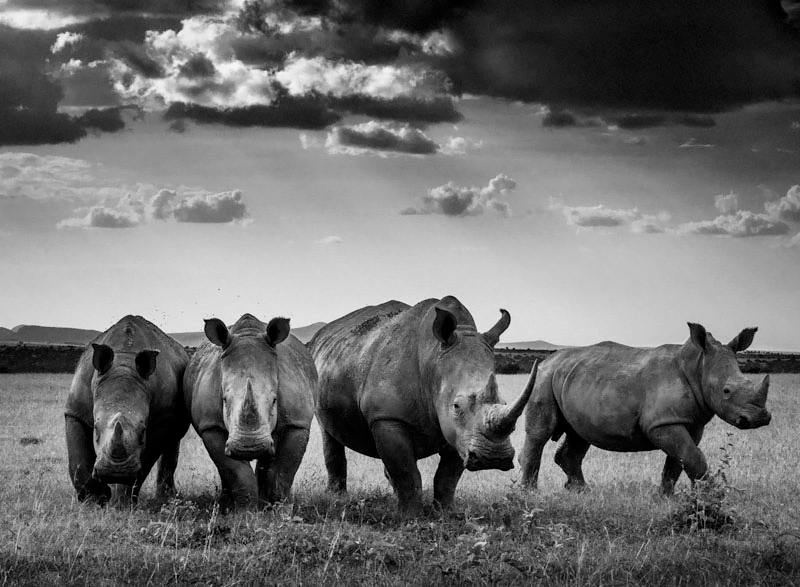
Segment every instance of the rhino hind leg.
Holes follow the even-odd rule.
[[[401,422],[390,420],[380,420],[372,424],[371,429],[378,453],[388,472],[397,495],[401,514],[408,515],[416,515],[421,508],[422,498],[422,489],[421,476],[417,467],[412,436],[405,425]]]
[[[582,471],[582,462],[591,444],[570,430],[557,450],[555,456],[555,461],[567,475],[567,480],[565,487],[572,490],[580,490],[584,488],[586,484]]]
[[[328,475],[328,491],[332,493],[343,494],[347,492],[347,460],[345,450],[345,446],[337,440],[322,428],[322,435],[324,459],[326,468]]]
[[[276,443],[276,454],[269,462],[259,460],[256,470],[260,504],[282,501],[290,497],[291,490],[296,473],[304,456],[309,437],[309,429],[293,427],[287,427],[279,436]]]
[[[457,451],[453,448],[449,446],[440,453],[440,461],[435,474],[434,481],[434,504],[446,509],[452,506],[457,485],[464,470],[463,462]]]
[[[107,503],[111,497],[111,488],[106,484],[92,477],[96,456],[92,440],[92,429],[81,421],[71,415],[66,415],[65,420],[66,441],[68,456],[68,471],[79,501],[84,501],[88,499],[94,499],[101,504]]]

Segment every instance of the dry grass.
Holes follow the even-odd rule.
[[[184,441],[177,479],[180,496],[166,503],[155,502],[151,479],[137,508],[120,510],[76,503],[67,477],[62,412],[70,375],[0,375],[0,504],[0,585],[258,585],[277,582],[286,585],[521,585],[800,585],[800,519],[797,459],[799,441],[800,375],[774,375],[769,405],[774,415],[769,427],[753,431],[737,431],[717,419],[708,428],[702,445],[713,468],[730,458],[726,471],[726,490],[719,504],[734,522],[716,530],[697,530],[674,522],[684,502],[657,497],[657,483],[664,457],[657,453],[617,454],[591,449],[584,465],[590,490],[576,495],[563,490],[564,475],[552,461],[555,443],[545,450],[538,494],[517,489],[517,471],[466,473],[458,487],[455,511],[442,515],[428,508],[420,518],[409,522],[397,518],[394,499],[379,462],[350,453],[349,498],[334,501],[324,493],[325,477],[319,433],[315,428],[294,488],[295,502],[270,512],[221,514],[213,501],[219,486],[216,472],[193,431]],[[526,376],[501,376],[501,391],[510,396],[520,391]],[[431,484],[437,458],[420,462],[427,500],[431,502]],[[513,435],[514,446],[522,446],[522,429]],[[677,491],[689,490],[684,476]]]

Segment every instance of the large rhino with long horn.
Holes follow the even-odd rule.
[[[434,480],[434,501],[443,507],[451,506],[457,484],[464,470],[512,469],[514,453],[509,437],[532,391],[535,371],[522,395],[508,406],[500,400],[495,379],[493,348],[510,323],[510,314],[501,309],[501,318],[487,333],[478,332],[471,314],[455,297],[425,300],[412,307],[397,301],[362,308],[330,323],[319,330],[309,344],[319,375],[317,415],[321,427],[329,490],[345,492],[347,471],[345,447],[381,460],[398,497],[401,512],[414,514],[421,507],[421,477],[415,461],[439,453],[440,460]]]
[[[184,400],[190,412],[192,424],[203,442],[221,477],[223,498],[237,507],[256,507],[287,498],[306,448],[314,412],[314,398],[317,376],[312,358],[303,344],[291,334],[289,319],[277,317],[266,323],[249,314],[244,314],[229,328],[218,318],[206,319],[204,330],[208,340],[194,354],[184,376]],[[249,463],[257,460],[255,473]]]
[[[140,316],[129,316],[123,318],[95,339],[80,357],[66,403],[65,422],[69,474],[80,501],[92,496],[104,503],[111,495],[110,483],[124,485],[126,496],[135,498],[153,465],[160,457],[156,490],[161,496],[174,490],[174,472],[177,464],[180,441],[188,429],[189,419],[181,396],[182,380],[189,356],[182,346],[154,325]]]
[[[582,461],[590,445],[612,451],[629,452],[661,449],[667,455],[662,475],[661,491],[669,496],[682,470],[694,481],[707,473],[707,461],[698,446],[705,426],[716,415],[740,429],[756,428],[769,424],[771,416],[766,406],[769,383],[768,374],[758,386],[741,374],[735,353],[748,349],[753,340],[757,328],[746,328],[727,344],[721,344],[699,324],[689,323],[690,337],[684,345],[665,345],[650,349],[634,348],[610,342],[584,347],[560,350],[543,362],[538,380],[526,412],[526,438],[521,457],[524,486],[536,487],[543,448],[547,441],[566,437],[555,453],[555,460],[568,476],[567,488],[579,488],[585,485],[582,469]]]

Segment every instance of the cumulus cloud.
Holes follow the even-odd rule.
[[[223,223],[246,220],[247,210],[242,198],[242,193],[238,190],[216,194],[195,195],[184,198],[175,205],[172,211],[174,218],[179,222],[208,223]]]
[[[66,31],[58,34],[55,41],[50,49],[51,53],[55,54],[60,52],[70,46],[78,43],[84,39],[84,34]]]
[[[126,193],[115,205],[104,204],[91,206],[84,215],[64,220],[57,225],[61,228],[128,228],[158,220],[162,221],[171,220],[184,223],[213,223],[246,222],[248,215],[240,190],[218,193],[191,193],[180,195],[175,190],[161,189],[154,195],[148,198]]]
[[[731,192],[727,194],[719,194],[714,197],[714,206],[723,214],[730,214],[735,212],[739,208],[738,199],[738,194]]]
[[[769,202],[765,203],[765,209],[768,215],[773,218],[781,221],[795,223],[800,223],[800,185],[794,185],[789,189],[785,195],[775,202]]]
[[[708,143],[704,143],[693,137],[679,145],[679,148],[713,148],[715,145]]]
[[[713,235],[726,236],[739,238],[759,236],[769,236],[784,235],[790,232],[789,226],[781,221],[772,219],[766,215],[744,210],[738,210],[731,214],[721,215],[712,220],[683,223],[678,229],[679,234]]]
[[[517,188],[516,182],[505,174],[500,174],[490,180],[486,187],[460,187],[452,181],[429,190],[427,195],[422,198],[420,205],[402,210],[401,215],[415,215],[438,214],[457,217],[481,215],[486,211],[493,211],[504,216],[511,216],[511,209],[509,205],[504,199]]]
[[[638,234],[659,234],[667,232],[670,215],[662,211],[655,215],[642,213],[637,208],[619,209],[609,208],[603,205],[585,206],[567,206],[556,200],[551,200],[549,208],[554,211],[559,211],[565,216],[568,225],[581,229],[606,229],[627,228],[632,232]]]

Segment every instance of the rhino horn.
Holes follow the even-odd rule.
[[[490,346],[494,347],[499,341],[501,334],[510,326],[510,313],[504,309],[500,309],[501,317],[495,325],[488,331],[483,334]]]
[[[240,410],[239,422],[242,427],[247,429],[248,428],[257,427],[260,422],[257,403],[254,394],[252,387],[252,383],[250,379],[247,379],[245,393]]]
[[[120,421],[117,417],[116,420],[110,444],[110,454],[113,459],[118,461],[125,459],[127,455],[127,451],[124,444],[123,436],[124,432]]]
[[[765,407],[767,398],[769,385],[770,381],[770,377],[768,373],[762,381],[757,391],[755,398],[755,402],[757,406]]]
[[[532,393],[538,371],[538,361],[534,361],[527,384],[519,397],[511,404],[506,406],[498,407],[491,415],[487,422],[487,427],[494,435],[503,436],[510,434],[513,430],[517,420],[522,413]]]

